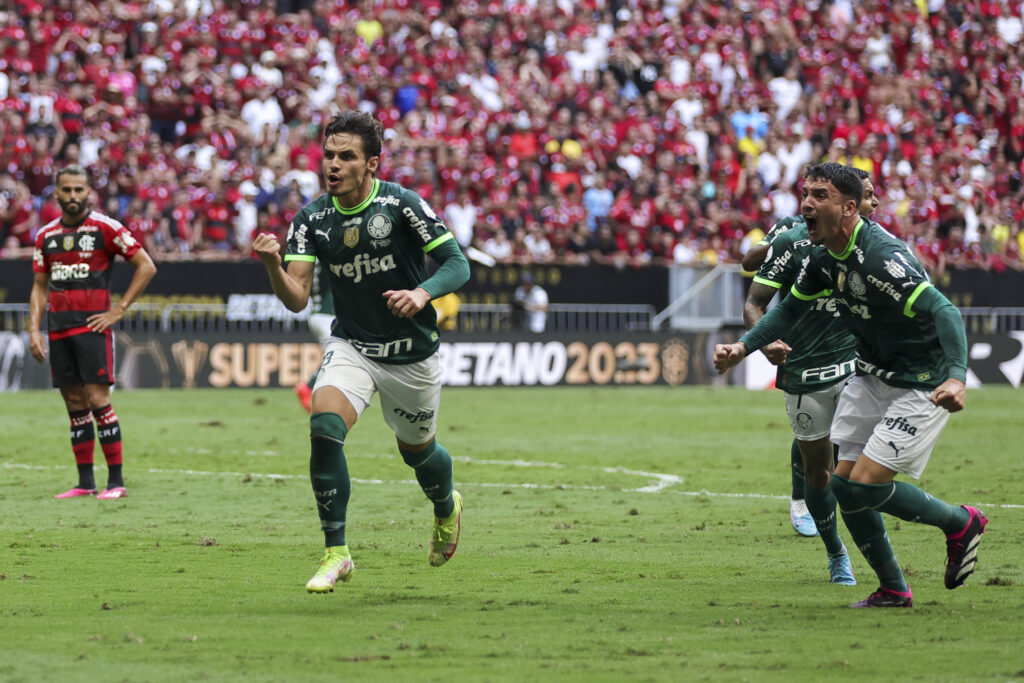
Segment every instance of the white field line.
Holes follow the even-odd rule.
[[[695,497],[779,500],[788,500],[788,496],[752,493],[712,492],[707,490],[693,491],[674,490],[669,487],[683,483],[683,478],[677,475],[631,470],[623,468],[604,468],[594,467],[590,468],[609,473],[642,477],[656,480],[647,486],[631,489],[615,489],[624,492],[649,493],[665,493],[689,497]],[[193,476],[249,477],[254,479],[309,480],[307,475],[272,474],[263,473],[149,468],[147,472],[157,474],[173,474]],[[600,491],[609,490],[606,486],[560,484],[473,482],[458,481],[460,485],[488,488],[554,490],[587,490]],[[480,464],[492,464],[522,467],[548,467],[568,469],[564,464],[523,461],[479,460],[468,458],[452,458],[459,461]],[[0,465],[6,469],[51,470],[64,470],[63,466],[25,464],[4,461]],[[366,479],[352,477],[354,483],[382,485],[418,485],[415,480],[398,480]],[[1024,509],[1024,504],[984,503],[970,503],[983,508]]]

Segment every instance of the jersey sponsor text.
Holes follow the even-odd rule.
[[[344,276],[353,280],[354,284],[362,281],[364,276],[384,271],[389,271],[397,268],[393,254],[388,254],[382,257],[370,257],[366,254],[358,254],[352,262],[343,264],[329,265],[330,270],[338,277]]]

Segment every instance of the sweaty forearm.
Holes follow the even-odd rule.
[[[42,319],[45,313],[47,300],[47,289],[34,286],[30,294],[30,314],[29,327],[30,331],[37,331],[41,330]]]
[[[122,307],[122,311],[126,312],[128,308],[143,292],[156,273],[156,269],[155,265],[147,255],[144,259],[139,259],[137,263],[133,261],[133,265],[136,265],[136,269],[128,288],[119,300],[118,305]]]
[[[287,309],[293,312],[299,312],[304,309],[308,301],[308,292],[299,281],[284,270],[281,265],[267,268],[273,292]]]
[[[766,313],[739,341],[744,343],[749,354],[774,341],[783,337],[798,319],[807,303],[791,295],[784,298],[782,302]]]

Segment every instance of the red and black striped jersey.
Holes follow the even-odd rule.
[[[86,324],[88,316],[110,310],[110,287],[113,259],[118,254],[129,261],[142,247],[121,223],[97,211],[92,211],[82,223],[73,228],[64,228],[59,217],[44,226],[37,233],[33,258],[33,272],[49,274],[49,296],[48,329],[50,336],[60,332],[62,336],[88,331]]]

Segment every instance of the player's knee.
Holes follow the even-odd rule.
[[[432,439],[426,445],[426,447],[420,450],[411,450],[400,446],[399,451],[403,459],[407,465],[414,468],[422,465],[433,456],[437,447],[436,440]]]
[[[310,419],[310,438],[323,438],[343,443],[347,434],[347,427],[343,419],[338,414],[327,412],[313,413]]]
[[[876,509],[881,506],[892,497],[894,490],[894,485],[892,482],[885,484],[872,484],[864,483],[853,480],[848,480],[848,485],[852,494],[862,505],[872,509]]]
[[[830,487],[841,511],[846,512],[853,512],[864,507],[853,494],[850,488],[851,483],[847,478],[836,475],[832,475],[829,481]]]

